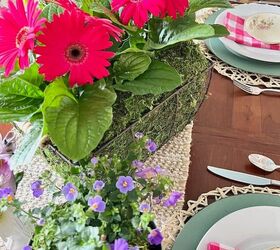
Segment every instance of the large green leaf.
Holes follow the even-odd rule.
[[[39,108],[43,100],[43,93],[38,87],[27,81],[23,79],[17,78],[13,78],[15,79],[10,79],[0,83],[0,121],[4,122],[15,121],[20,121],[29,119]]]
[[[227,30],[224,26],[219,25],[215,25],[203,24],[196,23],[193,15],[187,15],[187,16],[173,20],[166,21],[162,20],[158,20],[153,22],[153,26],[151,28],[151,35],[149,40],[147,44],[148,48],[156,49],[160,49],[182,42],[194,39],[204,39],[212,37],[220,36],[224,36],[229,34]]]
[[[122,54],[119,58],[114,64],[114,72],[117,78],[128,80],[133,80],[146,71],[151,63],[151,59],[147,54],[139,52],[130,52],[128,53]]]
[[[61,98],[60,105],[57,107],[50,107],[46,108],[44,116],[45,117],[50,137],[57,146],[61,152],[74,161],[80,160],[88,155],[98,144],[102,138],[105,132],[110,126],[112,122],[112,106],[115,101],[116,97],[115,93],[105,88],[100,88],[97,83],[96,85],[86,87],[82,96],[81,96],[77,102],[68,96]]]
[[[214,7],[225,8],[230,8],[232,7],[229,2],[228,0],[190,0],[190,6],[188,10],[188,13],[194,13],[199,10],[201,9]]]
[[[40,86],[43,82],[44,77],[40,74],[39,73],[39,65],[37,63],[33,63],[29,68],[25,70],[23,74],[18,76],[18,78],[20,78],[33,84],[33,85]]]
[[[47,88],[46,88],[44,93],[45,95],[44,101],[41,108],[43,115],[44,116],[46,108],[51,107],[58,107],[60,104],[62,98],[67,97],[71,98],[74,101],[76,101],[75,97],[73,95],[69,90],[64,81],[63,78],[57,78],[54,82],[50,83]],[[47,125],[44,118],[44,125],[43,134],[46,134],[48,130],[47,127]]]
[[[14,170],[16,168],[20,165],[22,165],[30,163],[36,151],[39,146],[42,134],[42,121],[37,121],[39,122],[34,123],[27,133],[26,133],[19,146],[16,150],[14,154],[11,158],[10,164],[12,169]]]
[[[132,81],[127,81],[122,84],[114,85],[117,90],[124,91],[129,91],[136,95],[155,94],[161,94],[168,91],[172,91],[182,83],[182,79],[176,70],[172,67],[164,63],[156,61],[153,61],[147,71]]]
[[[52,21],[53,19],[53,15],[57,15],[63,12],[63,8],[58,5],[54,3],[49,3],[49,4],[45,6],[41,14],[41,16],[46,18],[48,21]]]

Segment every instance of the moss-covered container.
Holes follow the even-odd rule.
[[[92,155],[106,154],[110,155],[115,154],[122,154],[126,152],[128,146],[133,139],[136,132],[140,131],[154,139],[159,146],[165,144],[172,136],[181,131],[192,120],[202,101],[208,88],[209,76],[210,72],[209,63],[199,50],[198,46],[191,42],[187,42],[165,50],[156,55],[157,58],[175,67],[182,76],[184,84],[175,90],[171,92],[156,96],[152,95],[136,96],[129,93],[119,92],[117,94],[118,98],[113,107],[113,122],[110,129],[106,132],[104,137],[97,149],[92,152]]]

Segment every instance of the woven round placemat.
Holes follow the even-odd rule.
[[[213,202],[213,201],[223,199],[235,195],[245,194],[252,193],[265,193],[280,196],[280,190],[271,189],[267,187],[262,188],[260,187],[255,187],[251,185],[250,186],[240,187],[233,186],[229,187],[217,188],[207,193],[202,194],[196,201],[191,200],[187,202],[188,208],[187,210],[176,211],[176,212],[165,220],[165,224],[162,226],[162,230],[165,234],[164,233],[165,240],[165,244],[164,249],[171,249],[179,232],[183,229],[186,221]]]
[[[190,154],[192,130],[193,124],[188,124],[184,130],[175,136],[166,144],[162,147],[150,158],[146,161],[146,165],[153,166],[160,165],[165,170],[165,174],[171,177],[174,182],[174,190],[184,193],[185,189],[185,185],[187,180],[190,161]],[[51,196],[47,191],[39,198],[33,198],[30,188],[31,183],[38,179],[44,171],[50,168],[45,158],[41,154],[37,154],[29,165],[21,166],[17,171],[24,171],[24,176],[17,189],[16,196],[20,201],[26,201],[23,208],[27,210],[37,207],[42,207],[51,201]],[[170,241],[170,235],[168,226],[169,222],[166,224],[167,219],[173,215],[178,213],[179,215],[184,203],[182,199],[175,208],[165,208],[159,205],[154,206],[153,209],[156,215],[156,223],[158,227],[162,229],[163,234],[169,236],[165,240],[163,244],[164,245],[163,249],[166,249],[165,245],[168,245]],[[59,177],[53,175],[54,181],[59,186],[61,186],[63,182]],[[0,238],[0,250],[8,250],[3,246],[4,242]],[[55,202],[60,203],[64,202],[63,198],[59,198]],[[20,141],[21,135],[17,132],[18,141]]]
[[[224,62],[218,58],[208,49],[203,41],[195,41],[200,44],[201,50],[208,60],[212,62],[215,70],[222,75],[226,76],[232,80],[235,80],[246,84],[250,83],[252,85],[262,85],[269,88],[280,88],[280,77],[271,76],[248,72],[231,66]],[[211,8],[202,10],[197,13],[197,21],[202,23],[211,15],[219,9],[216,8]]]

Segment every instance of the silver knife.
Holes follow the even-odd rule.
[[[226,178],[232,180],[243,183],[255,185],[264,186],[271,185],[275,185],[280,186],[280,181],[257,176],[240,172],[211,166],[207,166],[208,170],[215,174]]]

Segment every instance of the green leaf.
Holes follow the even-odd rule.
[[[15,79],[10,79],[0,83],[0,121],[4,122],[15,121],[20,121],[29,119],[35,112],[37,112],[43,100],[43,93],[38,87],[27,81],[23,79],[17,78],[13,78]]]
[[[39,65],[37,63],[33,63],[30,67],[25,70],[23,74],[18,76],[18,78],[22,79],[30,83],[31,83],[36,86],[40,86],[43,82],[43,77],[39,72]]]
[[[116,94],[105,88],[100,89],[97,82],[94,86],[87,86],[83,94],[78,101],[78,102],[67,96],[62,97],[59,106],[46,108],[44,116],[45,116],[46,121],[50,137],[57,146],[61,152],[74,161],[80,160],[88,155],[98,144],[102,138],[105,132],[110,126],[112,122],[112,106],[116,98]]]
[[[5,95],[14,95],[19,96],[28,97],[36,99],[42,99],[44,96],[43,92],[36,86],[33,85],[33,84],[26,80],[19,78],[13,78],[15,79],[10,79],[0,83],[0,94]]]
[[[130,91],[134,94],[138,95],[153,94],[157,95],[168,91],[172,91],[182,83],[182,79],[176,70],[172,67],[164,63],[157,61],[153,61],[150,66],[148,70],[133,81],[127,81],[120,85],[114,85],[114,88],[121,91]]]
[[[227,30],[220,25],[200,24],[195,22],[194,14],[191,14],[184,17],[178,18],[175,20],[170,20],[168,21],[156,19],[157,20],[153,20],[151,27],[151,31],[149,39],[147,43],[147,49],[160,49],[182,42],[194,39],[204,39],[212,37],[220,36],[224,36],[229,34]]]
[[[145,53],[129,52],[131,53],[126,53],[121,55],[119,59],[119,60],[114,63],[114,72],[117,77],[118,78],[128,80],[133,80],[146,71],[151,63],[151,58],[147,55]]]
[[[34,123],[32,127],[30,129],[25,135],[20,145],[16,150],[14,154],[11,158],[10,164],[12,169],[16,169],[19,165],[22,165],[30,163],[33,158],[34,154],[35,156],[36,151],[39,146],[42,134],[42,122],[37,121],[39,122]]]
[[[218,7],[221,8],[230,8],[232,7],[228,0],[206,0],[208,1],[202,0],[190,0],[190,8],[188,9],[188,13],[194,13],[199,10],[201,9],[208,8]]]
[[[49,4],[45,6],[41,14],[41,16],[46,18],[48,21],[52,21],[53,19],[53,15],[57,15],[63,13],[63,8],[58,5],[54,3],[49,3]]]

